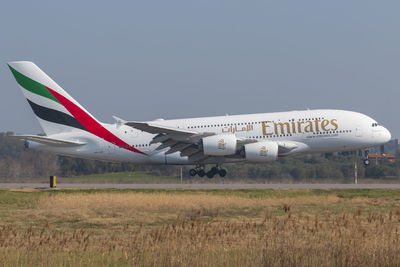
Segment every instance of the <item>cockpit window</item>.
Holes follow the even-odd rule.
[[[372,123],[372,127],[377,127],[378,125],[378,123]]]

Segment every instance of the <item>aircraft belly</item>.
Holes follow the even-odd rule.
[[[151,164],[160,164],[173,165],[190,164],[187,157],[181,157],[179,152],[169,154],[165,154],[165,152],[163,151],[158,153],[157,153],[150,156],[150,160]]]
[[[314,136],[314,135],[304,141],[309,147],[311,152],[327,151],[328,152],[335,151],[339,151],[343,148],[347,148],[347,144],[346,140],[343,140],[337,136],[328,136],[318,135]]]
[[[176,152],[174,153],[173,153],[165,155],[165,158],[166,164],[171,165],[185,164],[189,164],[189,161],[187,156],[183,157],[180,156],[180,152]]]

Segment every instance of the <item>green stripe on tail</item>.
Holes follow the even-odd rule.
[[[14,69],[10,66],[9,67],[19,85],[23,87],[25,89],[31,92],[47,98],[56,102],[59,103],[59,102],[48,90],[45,86],[25,76]]]

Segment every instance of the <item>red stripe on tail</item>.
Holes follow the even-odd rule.
[[[115,145],[131,151],[145,155],[148,155],[141,151],[134,148],[116,136],[106,129],[91,116],[84,111],[79,107],[68,99],[63,96],[50,88],[46,86],[46,87],[57,100],[71,113],[73,117],[79,121],[88,131],[97,136]]]

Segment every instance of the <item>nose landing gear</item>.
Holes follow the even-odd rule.
[[[365,150],[364,153],[363,165],[364,164],[366,166],[370,165],[369,154],[369,150]]]
[[[193,169],[192,169],[189,170],[189,174],[192,176],[200,175],[198,176],[202,177],[206,176],[211,179],[212,178],[217,174],[221,177],[225,177],[227,173],[227,171],[218,165],[217,166],[212,168],[207,172],[205,172],[204,167],[203,165],[200,165]]]

